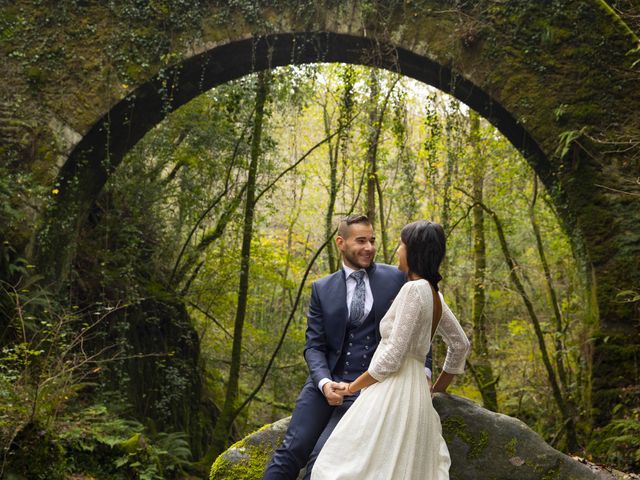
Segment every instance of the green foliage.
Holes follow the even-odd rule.
[[[585,133],[586,128],[584,127],[579,130],[574,130],[563,132],[559,137],[559,143],[555,153],[561,158],[561,159],[565,157],[572,147]],[[558,112],[555,113],[558,115]]]
[[[102,204],[108,207],[98,226],[101,237],[123,247],[121,260],[139,258],[131,267],[133,284],[142,276],[181,292],[200,333],[207,388],[218,405],[224,398],[235,311],[242,215],[231,199],[243,193],[250,141],[246,132],[251,120],[254,77],[248,77],[212,90],[171,115],[137,146],[112,181]],[[354,204],[357,211],[366,207],[360,181],[366,166],[370,119],[357,115],[371,106],[370,71],[363,67],[333,65],[308,68],[293,67],[274,72],[257,190],[270,186],[258,204],[254,234],[247,324],[244,329],[240,392],[241,400],[260,379],[281,332],[301,275],[314,249],[324,242],[325,228],[318,228],[318,218],[337,218]],[[402,224],[421,217],[447,222],[449,231],[445,292],[448,302],[468,329],[471,268],[469,261],[471,225],[468,215],[471,200],[464,194],[473,162],[483,161],[486,174],[485,200],[501,216],[510,246],[521,266],[529,294],[544,319],[543,328],[551,345],[554,339],[545,284],[527,212],[531,201],[533,173],[516,150],[490,126],[483,122],[475,144],[470,145],[468,111],[446,96],[383,71],[377,73],[379,108],[389,99],[377,150],[381,194],[385,202],[384,228],[389,232],[389,261],[393,262],[393,247]],[[554,437],[559,420],[540,362],[534,336],[524,307],[508,286],[509,278],[492,224],[487,222],[487,310],[490,314],[489,349],[497,375],[507,370],[514,375],[501,375],[498,391],[503,411],[522,418],[548,438]],[[582,342],[590,333],[583,326],[582,286],[572,258],[571,244],[560,228],[546,192],[541,192],[536,213],[562,304],[569,382],[583,413],[589,406],[582,394],[585,367]],[[304,307],[300,307],[263,389],[236,423],[238,437],[289,412],[307,370],[299,355],[304,338]],[[326,143],[281,179],[278,175],[326,133],[341,129],[338,143]],[[336,158],[336,202],[328,212],[330,158]],[[312,269],[308,282],[329,272],[329,260],[322,256]],[[454,388],[472,398],[479,396],[468,376],[460,380]],[[284,384],[292,396],[284,399],[278,393]],[[542,409],[551,413],[543,417],[538,414]],[[114,284],[121,274],[114,271]],[[330,149],[340,149],[338,157]]]
[[[92,473],[101,478],[136,478],[163,479],[180,477],[192,457],[187,433],[161,433],[147,435],[139,422],[128,420],[101,404],[90,404],[94,396],[90,392],[98,385],[99,375],[104,367],[121,361],[117,344],[100,347],[104,324],[118,309],[98,305],[89,310],[65,306],[44,290],[5,286],[6,295],[13,303],[10,326],[16,340],[4,343],[0,355],[0,447],[3,460],[0,466],[0,476],[18,473],[34,479],[63,478],[66,473]],[[180,376],[176,382],[185,382]],[[172,388],[169,381],[165,388]]]
[[[631,303],[640,302],[640,293],[636,291],[630,290],[619,291],[615,299],[621,302]]]
[[[130,475],[141,480],[161,480],[169,478],[179,478],[184,474],[183,467],[190,465],[191,452],[186,434],[178,432],[174,433],[159,433],[152,443],[142,435],[138,433],[118,445],[123,454],[114,461],[117,469],[125,471]]]
[[[78,305],[125,303],[129,306],[111,316],[97,343],[119,349],[127,357],[110,362],[108,379],[97,377],[87,386],[82,368],[70,373],[53,360],[72,342],[79,332],[34,314],[21,316],[28,334],[5,346],[1,399],[8,412],[0,421],[9,438],[30,421],[36,396],[35,420],[48,432],[59,432],[63,452],[54,453],[67,471],[89,470],[100,476],[128,475],[143,478],[171,478],[187,467],[190,449],[197,455],[206,444],[218,409],[225,397],[237,299],[243,202],[249,161],[255,77],[250,76],[211,90],[173,113],[132,149],[107,185],[82,228],[70,295]],[[446,223],[449,240],[443,293],[469,333],[472,266],[469,182],[473,166],[482,163],[485,172],[484,201],[498,213],[550,346],[559,334],[568,347],[563,358],[568,369],[568,388],[579,407],[582,425],[588,425],[588,399],[584,394],[588,368],[584,356],[590,336],[580,275],[573,260],[570,242],[559,226],[547,192],[542,191],[535,209],[561,305],[564,331],[556,334],[528,214],[533,188],[533,172],[518,152],[485,121],[476,138],[469,140],[470,119],[467,109],[441,93],[384,71],[377,72],[375,99],[371,94],[370,70],[356,66],[330,65],[277,70],[273,74],[257,181],[258,201],[252,245],[251,279],[242,347],[239,398],[242,402],[259,382],[285,328],[289,328],[264,385],[233,425],[236,438],[289,413],[308,371],[300,354],[304,340],[307,288],[303,288],[303,299],[294,310],[294,300],[308,264],[326,239],[325,218],[333,222],[348,211],[367,208],[363,186],[372,119],[360,113],[385,106],[377,148],[379,198],[384,199],[384,218],[375,225],[389,233],[388,262],[394,262],[394,248],[401,226],[419,217]],[[552,442],[562,422],[550,394],[526,311],[512,289],[493,225],[486,221],[487,269],[484,287],[487,297],[489,355],[500,381],[497,388],[502,412],[521,418]],[[149,34],[138,24],[142,15],[165,15],[163,2],[150,2],[130,12],[141,47]],[[116,396],[129,398],[128,410],[155,427],[149,431],[184,430],[186,434],[148,433],[140,423],[124,421],[124,413],[115,414]],[[89,389],[97,389],[102,404],[70,413],[69,399],[90,398]],[[321,255],[310,269],[307,284],[332,270],[328,259]],[[458,381],[453,391],[478,399],[480,394],[468,375]],[[6,263],[15,275],[28,272],[28,267],[7,247]],[[90,313],[69,309],[62,324],[80,326]],[[557,153],[564,156],[579,137],[568,131]],[[305,156],[326,134],[340,133]],[[0,214],[16,224],[21,217],[8,210]],[[49,377],[53,391],[34,387]],[[0,181],[8,196],[13,198],[12,184]],[[333,187],[336,193],[334,205],[327,200]],[[444,351],[437,350],[436,365],[442,362]],[[562,105],[555,113],[559,119],[566,114]],[[611,433],[623,437],[620,428],[612,426]],[[205,388],[200,391],[199,364]]]
[[[58,441],[54,432],[36,423],[28,423],[19,430],[12,443],[12,450],[3,452],[3,460],[0,471],[1,478],[10,478],[41,480],[64,480],[67,469],[64,457],[65,452],[64,448]]]
[[[590,442],[587,449],[593,457],[599,461],[615,465],[622,470],[636,472],[640,470],[640,408],[625,410],[623,404],[618,404],[614,409],[614,414],[621,412],[628,412],[621,418],[616,418],[607,425],[594,431]]]
[[[101,363],[110,359],[106,352],[100,356],[89,353],[84,346],[91,343],[97,325],[110,313],[110,309],[95,309],[90,312],[83,312],[77,308],[66,308],[45,291],[34,287],[29,289],[25,283],[14,287],[3,284],[4,297],[12,301],[8,325],[5,331],[5,342],[0,352],[0,447],[3,455],[12,450],[16,438],[25,437],[25,442],[30,443],[30,436],[40,429],[53,432],[61,414],[86,386],[89,379]],[[84,313],[91,322],[85,321]]]
[[[134,434],[140,434],[143,430],[143,426],[138,422],[131,420],[126,420],[114,414],[107,406],[100,404],[94,404],[82,409],[73,410],[63,417],[60,422],[60,438],[64,440],[69,448],[79,451],[94,452],[101,444],[111,448],[122,444]]]
[[[27,241],[30,234],[27,223],[33,220],[35,212],[34,208],[42,199],[45,189],[37,184],[37,180],[33,173],[24,173],[4,163],[7,158],[0,149],[0,227],[0,240],[3,244],[1,253],[5,256],[10,255],[15,259],[17,251],[22,251],[24,245]],[[0,278],[8,282],[11,277],[6,270],[0,269]],[[7,258],[0,258],[0,268],[6,264]]]
[[[102,479],[117,480],[130,478],[156,480],[183,478],[185,473],[184,469],[190,466],[191,453],[186,434],[179,432],[148,435],[144,433],[144,427],[138,422],[125,419],[101,404],[97,404],[79,409],[71,409],[59,417],[54,428],[35,424],[28,424],[18,433],[8,454],[5,469],[8,478],[17,473],[35,479],[61,479],[70,474],[80,473]]]

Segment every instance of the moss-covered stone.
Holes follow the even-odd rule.
[[[482,431],[477,435],[471,433],[466,424],[464,418],[457,416],[450,416],[442,421],[443,435],[448,443],[452,442],[456,436],[465,443],[468,447],[467,459],[472,460],[477,458],[482,455],[488,444],[489,434],[487,431]]]
[[[62,480],[65,476],[67,468],[64,449],[60,443],[46,427],[33,423],[28,423],[17,434],[6,454],[3,470],[7,478],[35,480]]]
[[[597,474],[584,465],[553,449],[523,423],[518,420],[486,410],[468,400],[453,396],[439,394],[435,396],[434,404],[442,420],[443,435],[447,443],[452,461],[449,477],[454,480],[614,480],[613,476],[603,473]],[[288,417],[264,428],[237,443],[219,457],[212,466],[210,480],[237,479],[247,480],[260,479],[264,469],[274,450],[281,442],[289,422]]]
[[[232,446],[225,452],[217,458],[211,468],[210,475],[210,480],[234,479],[245,480],[260,479],[268,462],[277,446],[281,443],[289,422],[289,418],[265,426]]]

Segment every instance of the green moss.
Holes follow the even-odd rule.
[[[4,469],[7,474],[7,478],[27,478],[35,480],[56,480],[64,478],[67,466],[65,460],[65,451],[58,439],[53,433],[41,425],[30,423],[19,431],[6,458],[7,462]],[[15,474],[24,475],[24,477],[14,477]]]
[[[35,86],[43,83],[45,76],[42,69],[36,66],[30,66],[25,70],[25,74],[29,83]]]
[[[125,73],[126,71],[125,78],[129,81],[133,80],[134,81],[139,80],[143,77],[145,72],[141,66],[137,63],[131,63],[126,66]]]
[[[9,41],[13,39],[17,29],[18,29],[19,19],[14,12],[5,11],[0,13],[0,43]]]
[[[235,480],[256,480],[261,478],[268,461],[273,453],[272,445],[268,443],[262,446],[251,443],[250,438],[246,438],[233,445],[224,453],[218,457],[211,467],[210,476],[210,480],[220,480],[233,478]],[[270,427],[270,425],[266,425],[256,432],[256,433]]]
[[[602,0],[598,0],[597,3],[604,13],[612,20],[612,24],[620,28],[629,39],[632,42],[637,46],[635,48],[637,51],[640,46],[640,40],[638,37],[617,13],[614,9],[610,7],[606,1]]]
[[[483,430],[477,435],[472,434],[469,430],[464,419],[458,416],[449,416],[442,422],[443,432],[444,436],[447,442],[451,442],[456,436],[470,447],[466,459],[471,460],[479,458],[487,447],[489,439],[489,433]]]
[[[507,453],[511,456],[516,456],[517,451],[517,447],[518,441],[515,437],[505,444],[505,449]]]
[[[568,478],[560,476],[560,466],[558,461],[555,466],[543,471],[540,480],[573,480]],[[544,470],[538,466],[535,471]]]

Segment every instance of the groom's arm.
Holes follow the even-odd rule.
[[[304,354],[313,382],[317,386],[322,390],[321,382],[331,381],[332,377],[327,361],[327,349],[324,319],[321,305],[315,283],[312,286],[312,293],[307,318],[306,340]]]

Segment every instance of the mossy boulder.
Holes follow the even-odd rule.
[[[274,451],[282,441],[291,417],[286,417],[272,424],[267,425],[232,446],[216,459],[211,469],[210,480],[225,479],[245,480],[260,479],[265,468]]]
[[[443,428],[443,434],[447,442],[452,459],[450,474],[452,480],[567,480],[614,479],[611,475],[595,472],[589,467],[554,449],[524,423],[516,418],[489,411],[466,399],[450,395],[437,395],[434,400],[434,404],[440,415]]]
[[[452,480],[615,480],[614,475],[596,470],[554,449],[520,420],[489,411],[468,400],[456,396],[439,394],[434,398],[434,404],[441,417],[443,431],[452,459],[450,474]],[[212,466],[210,480],[236,479],[241,480],[261,479],[263,471],[274,450],[281,442],[289,422],[289,417],[261,429],[231,447],[219,457]]]
[[[66,466],[65,450],[52,432],[45,427],[37,423],[30,422],[22,427],[13,439],[5,456],[0,474],[4,475],[0,478],[12,480],[63,480],[65,474]]]

